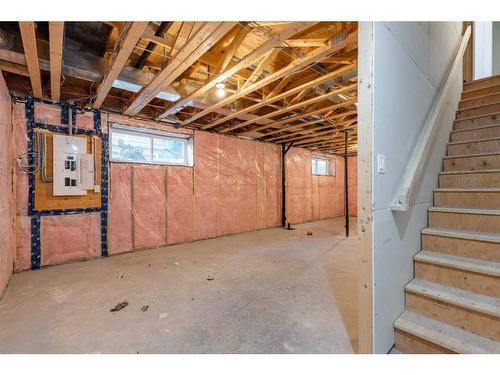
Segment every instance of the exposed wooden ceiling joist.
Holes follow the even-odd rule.
[[[51,95],[51,100],[58,102],[60,99],[60,90],[62,67],[63,46],[64,34],[64,22],[49,22],[49,32],[50,54],[50,73]]]
[[[185,45],[181,47],[164,69],[145,87],[143,88],[134,101],[123,113],[127,115],[135,115],[159,93],[163,88],[168,86],[197,60],[232,28],[235,26],[236,22],[206,22],[196,31],[192,38],[189,39]]]
[[[41,76],[40,68],[38,60],[37,41],[35,27],[35,22],[19,22],[19,26],[22,39],[23,48],[30,79],[34,97],[42,98],[43,96]]]
[[[309,27],[313,26],[316,22],[298,22],[292,24],[266,41],[230,68],[212,78],[208,83],[189,95],[188,97],[178,100],[173,107],[166,111],[157,118],[159,120],[176,112],[192,100],[205,94],[209,90],[213,88],[218,83],[223,82],[241,69],[250,65],[258,59],[265,53],[280,45],[284,40],[303,31]],[[242,34],[246,36],[246,32]]]
[[[110,66],[106,73],[102,82],[99,86],[97,92],[93,105],[94,108],[98,108],[102,105],[114,82],[117,78],[122,70],[137,43],[147,26],[148,22],[131,22],[126,29],[126,34],[120,44],[119,49],[114,59],[112,59]]]

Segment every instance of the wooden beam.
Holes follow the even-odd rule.
[[[186,44],[193,29],[195,22],[182,22],[181,26],[170,53],[172,57],[174,55],[175,55],[180,48],[184,45]]]
[[[269,97],[257,104],[252,105],[214,122],[210,123],[203,127],[203,129],[208,129],[214,127],[240,115],[243,113],[251,112],[276,101],[283,99],[288,96],[292,95],[301,91],[320,84],[328,80],[339,76],[351,70],[355,69],[355,65],[351,65],[349,66],[340,68],[328,74],[319,77],[301,85],[293,88],[281,94],[275,96]],[[238,123],[236,128],[241,127]],[[257,84],[263,80],[256,83]],[[245,124],[244,126],[249,124]]]
[[[137,43],[141,37],[149,22],[132,22],[128,25],[128,29],[124,38],[115,57],[112,61],[107,71],[104,76],[102,83],[99,85],[95,99],[93,104],[93,108],[98,108],[101,106],[110,90],[114,81],[119,75],[129,58]]]
[[[62,67],[63,42],[64,36],[64,22],[49,22],[49,32],[50,54],[50,71],[51,93],[51,99],[56,102],[60,102],[60,91]]]
[[[147,86],[143,88],[134,101],[123,113],[127,115],[135,115],[159,93],[164,88],[168,86],[184,72],[197,60],[226,34],[229,30],[235,26],[236,22],[205,22],[197,31],[193,37],[175,54],[170,62]]]
[[[357,121],[356,119],[345,121],[330,123],[309,129],[303,129],[306,127],[318,123],[320,123],[333,120],[330,118],[323,118],[323,119],[310,122],[305,122],[294,126],[289,128],[290,133],[287,133],[282,135],[269,138],[264,141],[275,142],[282,139],[286,139],[285,141],[288,141],[286,138],[312,133],[316,131],[326,129],[330,127],[334,127],[345,126],[349,125]]]
[[[184,121],[181,125],[186,125],[196,120],[217,109],[227,105],[244,96],[279,79],[284,77],[287,75],[302,69],[326,56],[327,56],[336,51],[344,48],[357,40],[357,33],[352,33],[347,39],[334,45],[329,45],[325,47],[320,47],[293,61],[289,65],[262,79],[242,90],[238,93],[232,95],[222,100],[202,111],[194,115],[190,118]]]
[[[259,116],[258,119],[272,118],[281,114],[292,111],[298,108],[303,107],[327,99],[333,95],[337,95],[344,92],[353,90],[357,87],[357,83],[352,85],[346,86],[339,89],[333,90],[327,93],[309,99],[295,104],[290,106],[287,106],[279,110],[263,115]],[[220,132],[225,133],[252,124],[253,119],[243,122],[224,129]],[[353,103],[348,103],[349,105]],[[291,91],[295,89],[289,90]]]
[[[298,22],[292,24],[266,41],[239,61],[239,62],[210,80],[207,84],[192,93],[187,97],[179,100],[173,106],[158,117],[157,121],[167,116],[175,113],[186,105],[192,100],[203,95],[209,90],[213,88],[218,83],[224,81],[240,70],[250,65],[265,53],[281,44],[283,40],[301,32],[315,24],[317,22]],[[253,91],[254,90],[246,92],[239,97],[244,96]],[[239,96],[239,92],[229,97]],[[185,125],[191,121],[181,124]],[[246,90],[240,90],[241,93]]]
[[[32,88],[33,94],[35,97],[42,98],[43,96],[40,67],[39,66],[36,37],[35,24],[34,22],[19,22],[19,26],[21,34],[23,48]]]
[[[267,96],[267,99],[273,98],[274,97],[280,93],[283,89],[290,81],[293,77],[293,75],[291,74],[282,79],[273,89]]]
[[[278,129],[271,132],[265,134],[266,136],[288,130],[296,125],[281,128],[281,125],[295,121],[299,120],[302,118],[310,116],[327,111],[333,110],[349,104],[354,104],[356,99],[352,99],[352,102],[345,102],[321,108],[312,112],[308,112],[279,121],[264,125],[254,129],[254,131],[259,131],[264,130],[269,128],[273,128]],[[353,110],[351,111],[340,113],[345,116],[357,113],[357,110]],[[330,114],[325,114],[323,118],[331,118]]]
[[[276,56],[279,52],[280,50],[276,48],[270,51],[269,51],[264,55],[262,57],[256,67],[248,78],[241,87],[241,89],[245,89],[244,88],[258,80],[264,71],[270,63]]]
[[[215,74],[217,75],[224,71],[227,67],[235,55],[238,49],[250,31],[250,29],[246,27],[242,27],[235,36],[227,48],[219,62],[215,70]]]
[[[335,130],[336,128],[349,126],[356,123],[357,119],[352,119],[354,120],[344,122],[325,124],[327,125],[318,126],[312,129],[308,129],[294,132],[283,136],[280,136],[281,140],[277,142],[277,137],[265,140],[265,141],[280,143],[285,143],[291,141],[296,141],[316,136],[326,134],[330,131]],[[318,132],[326,129],[331,129],[326,132]],[[288,139],[282,139],[286,137]]]
[[[327,39],[323,38],[321,39],[290,39],[285,42],[288,46],[293,47],[301,48],[306,47],[321,47],[326,45],[327,43]]]

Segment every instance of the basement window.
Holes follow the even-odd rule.
[[[193,137],[190,135],[126,126],[115,124],[111,124],[110,129],[110,160],[117,162],[127,162],[151,164],[193,166]]]
[[[320,157],[314,157],[313,155],[312,160],[312,174],[315,175],[329,175],[329,159]]]

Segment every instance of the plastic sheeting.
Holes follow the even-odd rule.
[[[215,237],[221,235],[278,226],[280,222],[280,148],[273,145],[203,132],[196,132],[194,140],[195,168],[176,166],[154,166],[139,164],[111,163],[111,186],[109,220],[109,241],[110,253],[129,251]]]
[[[349,207],[349,212],[350,216],[357,216],[357,156],[348,157],[348,185]]]
[[[311,170],[311,164],[312,152],[305,149],[291,147],[286,156],[286,184],[287,194],[286,211],[287,221],[293,224],[303,223],[314,220],[320,220],[344,215],[344,158],[323,154],[315,154],[330,159],[330,171],[331,175],[325,176],[312,175]],[[356,188],[350,187],[350,199],[356,203]],[[349,174],[354,173],[350,180],[355,179],[355,162],[351,167]],[[351,214],[356,211],[352,209]]]
[[[163,166],[129,163],[111,163],[108,235],[109,254],[114,254],[271,227],[279,226],[281,221],[281,149],[274,145],[204,132],[196,131],[194,137],[194,167]],[[311,176],[311,151],[293,147],[287,155],[287,217],[292,224],[343,215],[343,158],[336,158],[336,176]],[[41,243],[42,265],[54,264],[100,256],[100,225],[98,212],[85,214],[50,216],[41,219]],[[16,269],[29,269],[31,256],[30,219],[27,215],[27,175],[17,170],[17,244]],[[27,138],[23,104],[16,104],[14,114],[16,141],[16,154],[25,152]],[[165,130],[168,126],[149,121],[133,119],[118,115],[103,113],[103,131],[107,132],[107,122]],[[37,121],[60,124],[60,110],[53,106],[37,103],[35,117]],[[92,128],[93,123],[91,115],[76,113],[78,127]],[[192,134],[192,130],[168,128],[168,131]],[[350,196],[351,201],[355,203],[355,197]]]

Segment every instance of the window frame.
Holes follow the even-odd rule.
[[[109,123],[109,158],[110,162],[156,165],[176,166],[193,167],[194,163],[193,135],[189,134],[177,133],[153,129],[122,125],[115,123]],[[149,138],[149,146],[150,160],[145,161],[141,160],[128,160],[116,158],[113,157],[113,134],[129,134],[130,135],[141,136]],[[184,161],[180,163],[173,162],[155,161],[154,158],[154,139],[172,140],[185,142],[184,153]]]
[[[312,175],[317,176],[328,176],[332,175],[330,172],[330,165],[331,159],[326,157],[314,155],[312,155],[311,158],[311,171]],[[315,161],[317,161],[318,160],[325,161],[326,163],[326,173],[318,173],[314,171]],[[317,167],[317,163],[316,162],[316,167]]]

